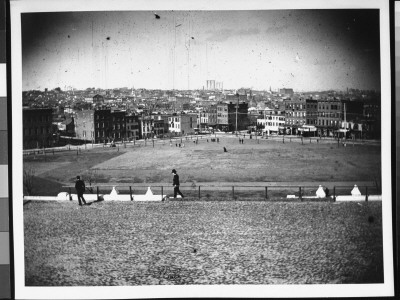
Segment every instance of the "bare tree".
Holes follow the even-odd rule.
[[[87,189],[91,193],[95,192],[94,191],[94,186],[96,182],[97,174],[96,170],[92,171],[93,170],[89,170],[85,175],[85,178],[84,178],[87,184],[88,184]]]

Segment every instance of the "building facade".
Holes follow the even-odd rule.
[[[272,133],[282,133],[285,128],[285,113],[278,110],[265,109],[263,117],[257,119],[257,125],[261,127],[262,127],[262,131],[268,134],[268,135]]]
[[[333,98],[331,99],[322,99],[318,101],[318,113],[317,120],[318,134],[322,136],[334,136],[336,131],[341,127],[341,123],[343,119],[343,105],[341,101],[337,99]]]
[[[238,130],[236,131],[246,130],[249,125],[248,110],[248,104],[244,102],[238,104],[238,105],[231,102],[227,103],[217,103],[217,128],[223,131],[233,131]]]
[[[318,101],[316,100],[310,99],[306,99],[306,125],[312,125],[316,126],[317,125],[318,113]]]
[[[291,129],[290,130],[290,134],[298,134],[298,128],[306,124],[306,100],[302,97],[294,99],[287,99],[284,101],[285,107],[285,126],[286,126]]]
[[[168,131],[173,134],[193,134],[195,133],[195,129],[197,129],[197,115],[195,114],[183,114],[179,115],[175,115],[168,117],[169,130]]]
[[[140,123],[139,116],[135,115],[127,115],[125,116],[126,124],[126,136],[127,140],[131,141],[132,140],[136,140],[140,138],[141,136],[141,128]]]
[[[52,108],[27,108],[23,107],[23,148],[26,149],[47,147],[51,147],[53,144],[52,116]]]
[[[78,111],[76,112],[74,121],[75,123],[75,137],[78,139],[84,140],[86,141],[95,142],[95,131],[94,114],[94,110],[81,110],[83,111]]]

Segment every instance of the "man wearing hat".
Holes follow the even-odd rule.
[[[84,181],[80,179],[80,176],[75,177],[77,178],[75,185],[75,188],[77,192],[79,205],[82,206],[82,201],[85,206],[86,204],[86,202],[83,196],[83,194],[85,190],[85,185]]]
[[[179,179],[179,175],[178,175],[176,170],[174,169],[172,170],[173,178],[174,194],[174,198],[176,198],[178,193],[183,199],[184,197],[180,190],[179,189],[179,184],[180,186]]]

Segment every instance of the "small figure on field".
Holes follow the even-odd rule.
[[[223,147],[225,153],[226,151],[227,153],[227,151],[226,147]]]
[[[77,192],[79,205],[82,206],[82,201],[85,206],[86,204],[86,202],[83,196],[83,194],[85,190],[85,185],[84,181],[80,179],[80,176],[77,176],[77,179],[75,184],[75,188]]]
[[[184,197],[180,190],[179,189],[180,184],[179,181],[179,175],[178,175],[176,170],[174,169],[172,170],[173,178],[174,194],[174,198],[176,198],[178,193],[183,199]]]

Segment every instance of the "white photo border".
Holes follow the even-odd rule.
[[[136,298],[208,297],[260,297],[264,298],[299,297],[335,297],[390,296],[394,295],[392,222],[392,208],[391,129],[391,87],[389,1],[383,0],[352,0],[322,1],[310,0],[298,1],[294,0],[276,1],[249,0],[245,1],[235,0],[185,0],[139,0],[135,1],[121,0],[98,1],[94,0],[65,0],[11,0],[10,6],[11,26],[12,100],[12,174],[14,253],[15,299],[113,299]],[[384,284],[283,285],[199,285],[183,286],[89,287],[25,287],[24,272],[23,203],[23,186],[22,179],[23,169],[22,140],[22,56],[21,33],[21,14],[28,12],[75,11],[172,10],[224,10],[295,9],[355,9],[372,8],[380,10],[381,65],[382,143],[382,215],[384,266]]]

